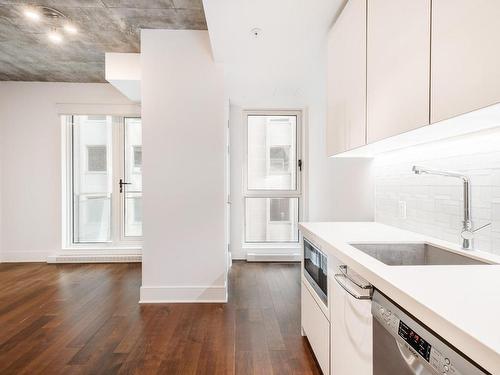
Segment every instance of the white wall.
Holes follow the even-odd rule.
[[[222,69],[212,61],[208,31],[156,30],[143,30],[141,37],[143,144],[144,228],[142,302],[185,301],[224,301],[226,297],[225,201],[225,106]]]
[[[316,58],[317,64],[311,75],[308,92],[310,98],[308,108],[308,178],[309,182],[308,191],[309,221],[372,221],[374,217],[374,206],[373,181],[371,171],[372,160],[364,158],[328,158],[326,150],[326,112],[327,108],[326,81],[326,44]]]
[[[473,224],[476,228],[491,221],[492,225],[476,232],[474,247],[479,250],[500,254],[500,153],[499,149],[500,139],[500,130],[495,129],[412,147],[381,155],[375,159],[374,170],[376,185],[376,220],[388,224],[453,242],[459,243],[463,217],[463,200],[462,183],[459,179],[428,175],[416,175],[411,172],[412,165],[419,165],[430,168],[459,171],[470,176],[472,196],[471,200]],[[407,202],[407,217],[403,218],[400,214],[399,206],[400,202]]]
[[[120,94],[110,84],[47,83],[0,82],[0,222],[1,226],[0,247],[2,251],[2,261],[45,261],[47,255],[60,252],[62,243],[61,236],[61,206],[62,202],[61,189],[61,124],[58,114],[62,112],[66,113],[88,111],[107,112],[124,108],[128,110],[131,102]]]
[[[3,178],[2,167],[2,150],[4,146],[3,145],[3,120],[1,114],[1,109],[0,112],[0,261],[1,263],[3,257],[2,254],[2,243],[3,245],[2,236],[3,229],[2,222],[3,211],[2,198],[2,182]],[[0,103],[0,109],[1,107],[1,101]]]

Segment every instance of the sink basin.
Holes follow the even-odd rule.
[[[485,265],[489,263],[449,251],[424,243],[407,244],[389,243],[377,244],[350,244],[350,245],[380,261],[387,265],[393,266],[442,265]]]

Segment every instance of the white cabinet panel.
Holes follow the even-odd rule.
[[[428,124],[430,112],[429,106],[430,76],[430,20],[431,0],[370,0],[368,3],[367,20],[367,141],[370,143],[420,127]]]
[[[302,328],[307,337],[319,364],[324,374],[329,374],[330,360],[329,362],[330,350],[330,323],[327,319],[318,305],[311,295],[306,286],[302,284],[301,300]]]
[[[432,86],[431,99],[431,121],[435,122],[496,103],[500,101],[500,0],[432,0],[432,54],[431,69],[432,73],[431,82]]]
[[[333,301],[333,305],[331,308],[331,345],[332,349],[331,362],[332,374],[337,375],[351,375],[355,374],[364,375],[370,375],[373,373],[372,358],[372,325],[371,304],[371,300],[356,300],[347,293],[334,281],[332,281]]]
[[[358,147],[366,144],[366,114],[365,110],[366,100],[366,0],[350,0],[347,4],[328,36],[328,61],[327,96],[328,100],[326,144],[328,156]]]

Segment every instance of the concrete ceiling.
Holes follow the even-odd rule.
[[[207,29],[202,0],[32,0],[28,1],[10,0],[0,0],[0,81],[45,81],[68,82],[104,82],[104,52],[140,52],[140,28],[177,29],[188,29],[203,30]],[[80,31],[76,36],[65,36],[65,41],[57,46],[47,39],[47,32],[51,27],[49,21],[32,22],[23,15],[24,8],[31,4],[40,5],[55,8],[71,19]]]

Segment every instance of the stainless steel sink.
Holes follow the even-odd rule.
[[[388,265],[395,266],[428,265],[485,265],[489,263],[449,251],[424,243],[407,244],[389,243],[381,244],[350,244],[350,245],[380,261]]]

